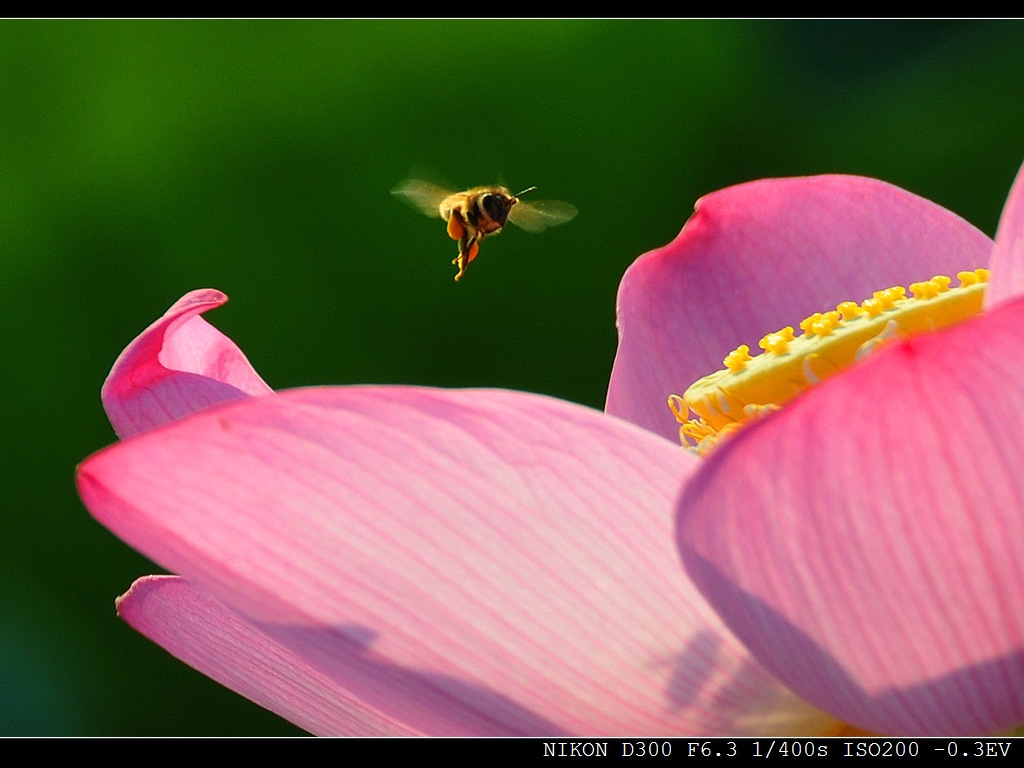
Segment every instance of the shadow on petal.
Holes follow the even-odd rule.
[[[756,623],[769,638],[769,643],[750,642],[748,646],[761,663],[803,698],[855,726],[871,733],[934,736],[954,734],[970,735],[1000,732],[1018,725],[1024,720],[1023,680],[1024,650],[954,670],[943,676],[913,684],[868,691],[848,674],[840,662],[801,630],[758,597],[742,589],[713,563],[690,550],[686,554],[689,570],[703,590],[715,594],[720,605],[728,605],[732,614],[745,616],[744,623]],[[774,653],[759,654],[758,649],[767,646],[789,648],[785,656]]]

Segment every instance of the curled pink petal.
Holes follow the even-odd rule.
[[[1024,723],[1024,541],[1020,533],[1024,519],[1024,389],[1020,382],[1020,361],[1024,359],[1024,301],[1018,300],[949,330],[894,343],[853,368],[816,386],[782,410],[726,441],[688,485],[680,500],[678,537],[687,570],[753,655],[804,698],[863,730],[886,733],[943,735],[993,733]]]
[[[233,342],[200,317],[201,313],[226,303],[227,297],[219,291],[206,289],[193,291],[183,297],[127,347],[115,363],[102,389],[102,402],[115,431],[121,439],[163,425],[215,404],[249,396],[263,395],[272,391],[255,372],[244,355]]]
[[[992,272],[986,292],[986,307],[991,308],[1004,301],[1024,293],[1024,167],[1019,172],[1004,207],[997,232],[990,267]]]
[[[757,351],[760,337],[787,325],[795,326],[810,313],[830,310],[843,300],[863,300],[875,290],[987,265],[992,243],[983,233],[952,213],[924,199],[881,181],[853,176],[816,176],[763,180],[731,187],[703,197],[678,237],[667,246],[640,257],[627,271],[620,285],[617,307],[619,342],[605,410],[671,439],[677,439],[678,425],[666,405],[668,395],[681,392],[695,380],[721,367],[724,356],[742,343]]]
[[[276,640],[273,635],[274,627],[258,627],[220,603],[197,591],[183,579],[173,576],[151,576],[139,579],[117,602],[118,614],[136,630],[212,679],[313,733],[350,733],[368,736],[417,735],[356,700],[328,676]]]
[[[475,734],[820,732],[835,722],[797,699],[751,659],[685,578],[673,543],[672,499],[697,460],[661,438],[602,413],[538,396],[499,391],[455,391],[376,387],[297,390],[225,405],[114,446],[88,459],[78,471],[79,491],[89,510],[115,533],[272,637],[275,643],[365,704],[367,718],[381,718],[413,731],[440,735]]]

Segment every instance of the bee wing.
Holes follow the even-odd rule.
[[[509,214],[508,220],[528,232],[535,233],[543,232],[547,228],[567,222],[577,215],[578,209],[573,205],[567,202],[551,200],[538,200],[540,201],[520,202],[513,206]]]
[[[440,217],[439,204],[453,193],[439,186],[420,180],[409,179],[402,182],[391,191],[395,196],[429,216]]]

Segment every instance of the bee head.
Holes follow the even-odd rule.
[[[511,207],[518,202],[517,198],[507,194],[498,192],[484,194],[480,201],[480,205],[489,217],[503,227],[508,217]]]

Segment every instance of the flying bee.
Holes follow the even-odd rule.
[[[538,201],[522,202],[519,197],[537,188],[530,187],[514,195],[505,186],[479,186],[460,192],[454,192],[424,181],[406,180],[391,191],[430,217],[437,215],[447,222],[447,234],[459,243],[458,255],[451,263],[459,268],[454,280],[459,281],[469,264],[477,255],[480,242],[489,236],[499,233],[508,221],[529,232],[538,233],[549,227],[564,223],[575,217],[578,211],[574,205],[559,201]]]

